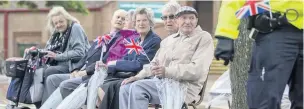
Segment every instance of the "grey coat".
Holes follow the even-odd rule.
[[[80,58],[80,59],[85,56],[85,54],[88,50],[90,47],[90,45],[86,34],[85,33],[84,29],[82,28],[80,24],[74,23],[72,27],[72,28],[69,39],[67,44],[67,48],[65,50],[62,54],[57,54],[55,58],[56,61],[68,61],[69,69],[70,72],[74,68],[77,63],[72,63],[71,59],[74,58]],[[51,45],[50,44],[50,43],[53,36],[47,41],[46,48]]]

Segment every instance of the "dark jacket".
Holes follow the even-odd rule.
[[[80,70],[85,64],[86,66],[86,68],[85,69],[87,73],[87,75],[92,75],[94,73],[95,69],[96,60],[97,61],[101,60],[100,59],[102,48],[103,47],[96,48],[97,44],[98,43],[93,43],[91,47],[84,57],[80,60],[73,71],[76,70]],[[110,42],[110,43],[106,45],[107,50],[106,51],[103,55],[103,57],[102,61],[105,63],[107,59],[108,55],[109,48],[114,44],[116,40],[120,35],[118,32],[117,34],[114,34],[116,35],[111,37],[113,37]]]
[[[136,73],[142,70],[144,64],[148,64],[149,62],[149,61],[145,55],[141,54],[139,55],[135,53],[131,53],[133,54],[126,54],[123,59],[117,61],[116,64],[108,67],[108,73],[112,73],[114,76],[116,72],[134,72]],[[156,34],[152,31],[149,31],[146,37],[141,45],[146,53],[150,60],[152,60],[160,46],[161,38]]]

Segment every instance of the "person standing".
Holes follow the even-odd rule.
[[[269,5],[270,12],[268,11],[249,17],[250,20],[249,29],[256,29],[257,35],[252,35],[255,41],[253,45],[251,62],[248,74],[248,78],[246,90],[247,90],[247,101],[250,109],[280,109],[281,100],[286,84],[288,84],[290,89],[289,92],[289,96],[291,103],[291,109],[303,109],[303,24],[303,1],[285,0],[287,1],[277,1],[273,0],[267,1],[246,1],[240,1],[223,1],[220,9],[218,22],[215,34],[215,37],[219,40],[215,52],[215,56],[217,60],[221,59],[225,61],[224,65],[228,65],[233,59],[234,51],[234,41],[237,37],[239,32],[237,28],[238,28],[240,22],[234,14],[244,5],[255,5],[258,2],[263,5]],[[262,8],[258,7],[256,8],[260,9]]]

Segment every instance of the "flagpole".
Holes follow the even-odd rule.
[[[270,0],[268,0],[269,4],[269,10],[270,18],[272,19],[273,18],[271,9]]]
[[[144,53],[144,54],[148,60],[149,62],[150,64],[151,62],[151,61],[145,52]]]

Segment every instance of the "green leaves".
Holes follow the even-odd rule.
[[[63,6],[65,9],[70,10],[74,10],[81,13],[86,14],[90,13],[89,12],[85,5],[83,1],[47,1],[45,5],[45,6],[49,7],[56,6]]]
[[[74,11],[78,12],[82,13],[86,15],[90,13],[89,12],[83,1],[45,1],[45,6],[50,8],[54,6],[61,6],[65,8],[67,10],[76,10]],[[35,1],[18,1],[17,4],[19,6],[24,7],[24,6],[30,9],[34,10],[38,8],[38,6]],[[0,1],[0,5],[3,5],[8,4],[9,1]]]
[[[0,5],[4,5],[8,3],[8,1],[0,1]]]
[[[17,4],[19,6],[25,6],[29,8],[30,9],[37,9],[37,7],[38,7],[36,3],[32,1],[18,1]]]

